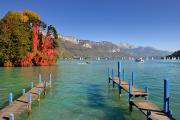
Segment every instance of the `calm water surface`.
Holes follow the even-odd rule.
[[[43,67],[27,67],[19,68],[21,67],[11,68],[0,68],[0,108],[3,108],[7,103],[7,96],[9,92],[13,92],[15,99],[21,94],[21,89],[24,88],[28,89],[30,81],[37,83],[37,79],[38,73],[42,73],[43,79],[48,80],[48,74],[52,72],[53,79],[52,83],[53,85],[52,89],[48,90],[47,96],[41,96],[41,103],[33,102],[32,112],[28,117],[27,111],[21,114],[18,120],[47,120],[51,119],[56,120],[62,119],[63,120],[71,120],[69,119],[78,120],[136,120],[146,119],[142,113],[135,109],[133,109],[133,112],[129,112],[128,105],[128,98],[126,93],[124,91],[121,99],[118,95],[118,90],[117,86],[113,90],[112,84],[108,84],[107,76],[108,78],[107,68],[109,67],[117,69],[117,61],[92,61],[91,64],[79,64],[78,65],[79,61],[60,61],[57,65],[53,66]],[[148,86],[150,94],[149,99],[155,102],[158,106],[162,108],[163,102],[163,79],[167,77],[170,81],[171,98],[170,99],[171,104],[170,105],[173,115],[176,119],[180,119],[180,115],[178,115],[180,108],[180,62],[176,61],[146,61],[142,64],[129,61],[122,61],[122,67],[125,68],[126,74],[126,79],[129,80],[131,79],[131,72],[134,71],[135,73],[135,84],[142,88]]]

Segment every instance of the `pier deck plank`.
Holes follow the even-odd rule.
[[[132,100],[131,103],[138,108],[141,112],[147,116],[147,112],[148,110],[151,111],[151,119],[154,120],[170,120],[170,118],[162,111],[160,111],[162,110],[158,108],[160,107],[158,107],[153,103],[151,101],[145,100]]]
[[[151,101],[145,100],[131,100],[130,103],[131,104],[140,110],[143,114],[147,116],[147,111],[151,111],[151,119],[154,120],[171,120],[162,110],[153,103]],[[147,93],[143,90],[139,88],[137,88],[134,86],[132,86],[132,95],[135,96],[146,96],[149,94]],[[123,80],[121,80],[121,88],[127,92],[128,94],[129,92],[129,85],[127,81]],[[119,79],[118,77],[114,77],[114,80],[113,80],[115,84],[119,84]],[[112,77],[109,77],[110,80],[112,80]]]
[[[143,90],[139,88],[137,88],[134,86],[132,86],[132,95],[135,96],[146,96],[149,94],[147,93]],[[129,92],[129,85],[127,81],[123,80],[121,80],[121,88],[127,92],[128,94]],[[119,80],[117,76],[116,78],[115,76],[114,81],[116,84],[119,84]],[[110,78],[111,80],[113,79],[111,78]]]
[[[43,88],[43,83],[38,84],[36,87],[35,87],[31,89],[26,93],[22,96],[20,96],[17,100],[13,101],[13,103],[12,104],[7,106],[1,110],[0,111],[0,120],[7,119],[8,119],[9,114],[12,113],[13,113],[15,117],[19,115],[26,109],[27,109],[28,101],[28,92],[32,93],[31,96],[31,100],[32,102],[38,98],[38,88]],[[44,89],[41,89],[41,93],[44,92]],[[46,84],[47,88],[49,85],[47,82]]]

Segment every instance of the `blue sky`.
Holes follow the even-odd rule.
[[[56,26],[58,32],[64,35],[71,35],[77,38],[82,39],[86,39],[98,41],[105,40],[110,41],[114,43],[128,43],[139,46],[150,46],[154,47],[158,49],[174,51],[180,49],[180,0],[0,0],[0,17],[3,17],[7,11],[12,10],[31,10],[36,12],[40,15],[41,19],[47,23]]]

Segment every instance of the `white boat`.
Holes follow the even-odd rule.
[[[134,60],[136,61],[134,62],[138,62],[143,63],[144,62],[143,58],[139,58]]]

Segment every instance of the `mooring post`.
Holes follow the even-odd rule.
[[[131,101],[132,97],[132,83],[133,82],[129,81],[129,108],[131,112],[132,110],[132,105]]]
[[[50,72],[49,77],[49,85],[51,89],[52,80],[52,77]]]
[[[123,80],[125,80],[125,71],[123,67]]]
[[[44,81],[44,95],[46,95],[46,81]]]
[[[9,120],[14,120],[14,115],[15,114],[11,113],[9,115]]]
[[[164,112],[170,116],[171,116],[170,107],[169,108],[170,104],[169,101],[170,95],[170,91],[169,80],[165,79],[164,82],[164,109],[163,107]]]
[[[147,110],[147,120],[151,120],[151,111],[149,110]]]
[[[114,89],[114,70],[112,68],[112,75],[113,87]]]
[[[33,82],[30,82],[30,88],[32,89],[34,86]]]
[[[11,93],[10,92],[8,97],[9,105],[11,105],[13,101],[13,94]]]
[[[38,101],[40,101],[41,88],[38,88]]]
[[[41,83],[42,79],[42,77],[40,73],[39,76],[38,83]]]
[[[121,97],[121,65],[119,61],[118,62],[118,77],[119,85],[118,83],[119,94]]]
[[[118,86],[119,90],[119,94],[121,97],[121,78],[119,77],[118,76],[119,82]]]
[[[31,112],[31,94],[32,93],[28,92],[28,112]]]
[[[22,89],[22,100],[24,100],[25,93],[25,89]]]
[[[134,84],[134,72],[132,72],[132,87]]]
[[[129,102],[131,100],[132,94],[132,82],[129,81]]]
[[[120,75],[121,71],[121,64],[118,60],[118,77],[121,77],[121,73]]]
[[[22,94],[24,97],[25,91],[25,89],[22,89]]]
[[[145,87],[145,93],[149,94],[148,93],[148,87]],[[145,100],[148,100],[149,99],[148,96],[149,95],[145,96]]]
[[[111,79],[110,76],[110,71],[108,67],[108,76],[109,84]]]

